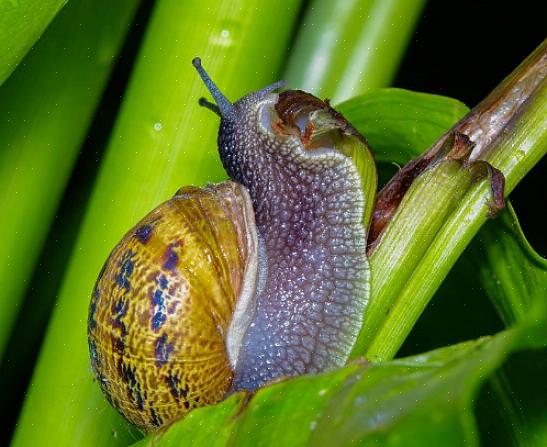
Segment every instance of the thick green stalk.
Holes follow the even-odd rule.
[[[37,40],[61,8],[66,4],[67,0],[27,0],[0,0],[0,85],[5,81]]]
[[[458,176],[452,176],[452,186],[445,191],[432,187],[413,198],[421,184],[420,177],[411,187],[370,258],[372,275],[372,296],[361,337],[353,355],[364,353],[370,360],[384,360],[393,357],[456,260],[487,218],[491,201],[490,184],[487,179],[473,183],[461,197],[454,194],[464,186]],[[506,180],[505,191],[506,196],[547,151],[547,80],[547,40],[494,91],[491,95],[455,126],[455,130],[471,135],[477,144],[471,155],[472,159],[484,159],[503,172]],[[418,216],[433,213],[448,200],[453,209],[440,225],[427,229],[422,222],[410,229],[399,225],[400,217],[409,208]],[[398,251],[412,261],[405,261],[404,274],[399,278],[400,267],[390,270],[390,266],[398,266],[399,260],[382,254],[390,247],[394,250],[396,241]],[[414,240],[426,229],[432,236],[416,250]],[[431,151],[437,151],[440,146],[436,144]],[[433,174],[426,170],[422,177]],[[468,169],[464,163],[462,170]]]
[[[425,256],[438,230],[444,224],[471,183],[472,177],[469,171],[462,169],[458,161],[444,161],[417,178],[412,187],[405,195],[396,214],[383,233],[381,242],[376,248],[370,258],[371,262],[375,262],[371,282],[371,301],[367,309],[364,325],[354,349],[362,352],[363,347],[371,344],[382,321],[391,312],[390,307],[398,298],[416,267],[416,261]],[[435,197],[443,197],[438,202]]]
[[[422,10],[425,0],[344,0],[340,1],[320,0],[313,0],[310,4],[300,30],[285,73],[289,87],[303,89],[321,97],[330,97],[334,103],[346,100],[373,88],[384,87],[389,85],[397,69],[404,50]]]
[[[0,89],[0,176],[3,186],[0,190],[0,208],[5,218],[0,221],[0,233],[6,236],[0,246],[0,360],[29,279],[82,142],[104,88],[138,1],[128,0],[113,2],[107,0],[72,2],[61,12],[19,68]]]
[[[128,426],[108,403],[92,380],[86,334],[88,306],[93,285],[109,252],[126,231],[155,206],[172,195],[180,186],[215,181],[224,177],[216,149],[217,116],[197,104],[199,97],[208,93],[191,64],[192,57],[201,56],[205,66],[229,99],[234,100],[273,81],[280,67],[299,5],[297,0],[280,4],[255,0],[218,0],[211,2],[182,2],[178,0],[161,0],[156,3],[134,71],[74,251],[36,369],[14,440],[14,446],[41,445],[113,446],[127,444],[131,437]]]

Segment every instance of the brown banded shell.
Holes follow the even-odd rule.
[[[217,402],[225,396],[232,382],[232,370],[226,347],[226,338],[236,303],[245,283],[256,274],[256,236],[251,202],[245,189],[233,181],[202,188],[188,187],[180,189],[175,196],[151,212],[124,237],[110,255],[96,283],[90,306],[88,329],[88,339],[94,375],[108,399],[129,421],[148,432],[177,418],[195,407]]]

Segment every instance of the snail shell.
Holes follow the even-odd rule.
[[[233,374],[226,348],[226,336],[231,323],[237,297],[244,296],[243,284],[251,284],[255,281],[257,248],[254,220],[250,198],[246,190],[235,182],[226,182],[204,188],[184,187],[174,197],[151,212],[134,228],[127,233],[109,257],[97,281],[90,306],[88,336],[94,374],[108,400],[130,421],[147,432],[171,420],[194,407],[218,402],[230,388]]]
[[[366,232],[376,186],[375,163],[364,139],[330,104],[302,91],[273,92],[282,85],[278,83],[252,93],[232,104],[223,96],[197,60],[193,62],[217,103],[199,101],[221,117],[218,141],[221,160],[232,181],[201,188],[182,188],[172,199],[159,206],[126,235],[110,255],[93,291],[89,312],[88,337],[93,372],[108,400],[130,421],[147,433],[177,418],[195,407],[216,402],[233,391],[252,390],[278,378],[323,371],[344,365],[360,329],[368,295],[369,276],[366,255]]]

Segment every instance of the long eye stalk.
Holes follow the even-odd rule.
[[[197,57],[192,60],[193,67],[194,66],[216,102],[217,108],[214,108],[214,105],[206,101],[200,100],[200,105],[207,107],[220,115],[223,119],[232,119],[234,115],[233,106],[231,102],[225,97],[201,65],[201,59]]]

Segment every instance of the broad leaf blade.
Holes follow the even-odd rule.
[[[525,238],[513,208],[509,204],[508,208],[495,219],[488,222],[481,230],[465,256],[475,262],[475,269],[490,300],[506,326],[533,321],[545,314],[547,303],[547,261],[536,253]],[[478,416],[482,419],[482,426],[502,425],[502,430],[496,430],[498,436],[512,439],[512,445],[525,446],[545,445],[547,437],[547,409],[544,398],[547,392],[544,378],[547,374],[547,349],[524,352],[512,358],[504,368],[496,373],[482,397],[490,403],[490,409],[485,405],[479,408]],[[529,333],[525,342],[532,347],[545,347],[547,340],[547,331],[544,325],[535,326],[535,331]],[[491,407],[499,409],[495,413]]]
[[[61,8],[66,4],[67,0],[42,0],[38,2],[34,0],[0,0],[0,86],[8,76],[9,76],[42,33]]]
[[[276,384],[260,390],[254,396],[236,395],[216,406],[196,410],[161,433],[149,436],[135,445],[150,446],[192,445],[197,446],[277,446],[370,445],[403,446],[443,445],[454,446],[479,444],[473,409],[473,399],[480,384],[500,365],[513,349],[517,349],[524,333],[520,331],[505,331],[495,336],[440,349],[416,356],[373,365],[356,363],[330,373],[317,376],[304,376]]]
[[[438,138],[470,110],[462,103],[454,99],[442,96],[394,88],[374,90],[335,106],[367,139],[377,161],[404,164],[419,155],[435,142]]]
[[[472,253],[478,266],[482,283],[487,293],[503,321],[508,326],[524,319],[530,313],[530,308],[534,306],[534,300],[542,300],[536,305],[544,305],[547,298],[547,260],[536,253],[525,238],[513,208],[509,205],[507,210],[494,220],[486,224],[478,235],[478,240]]]

